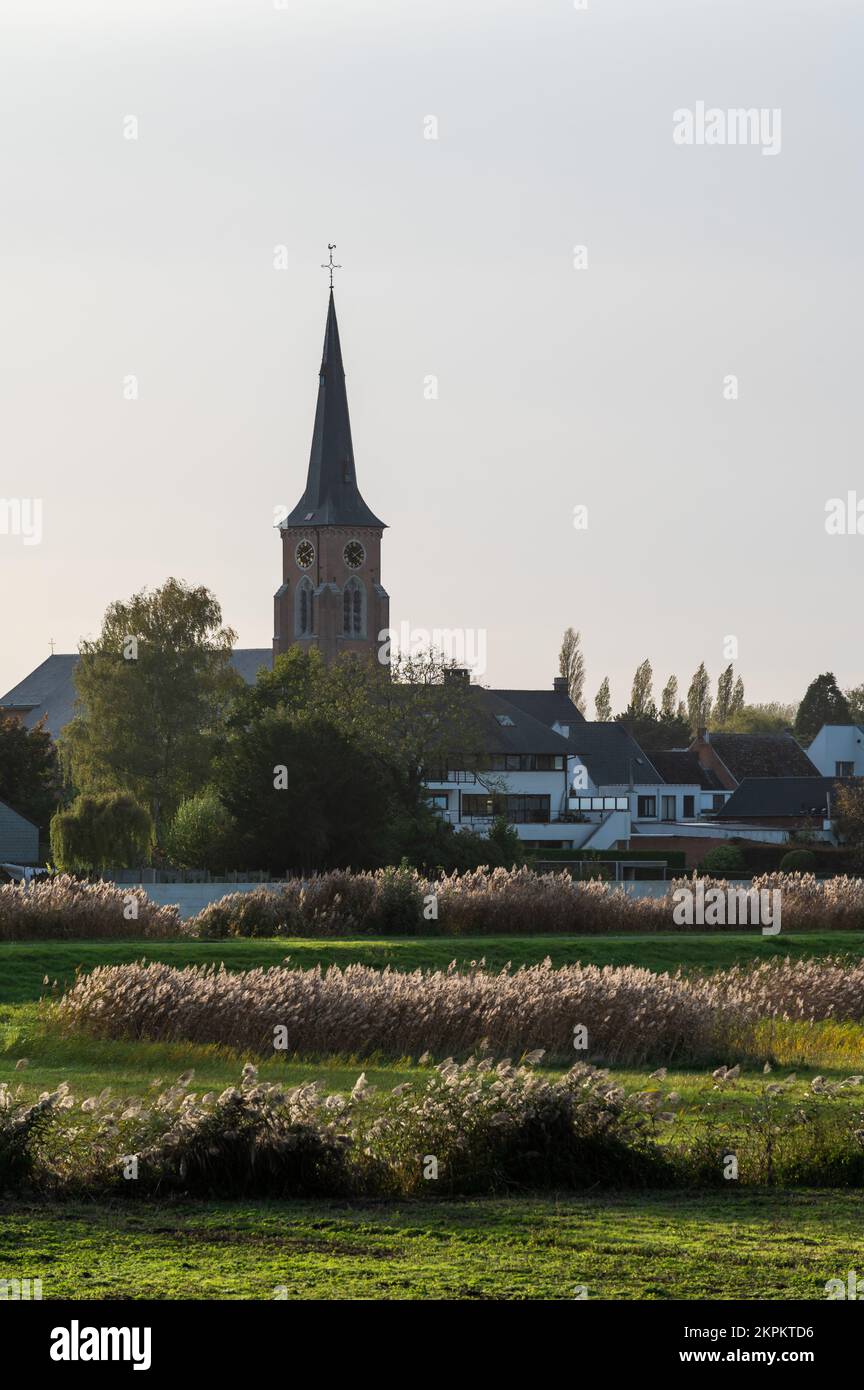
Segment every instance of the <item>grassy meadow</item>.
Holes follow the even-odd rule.
[[[574,1285],[584,1284],[595,1298],[819,1298],[826,1281],[863,1260],[858,1192],[764,1190],[732,1185],[712,1192],[551,1194],[455,1200],[246,1202],[134,1201],[83,1203],[0,1199],[0,1275],[40,1274],[45,1297],[480,1299],[572,1298]],[[863,955],[864,934],[813,933],[772,938],[743,932],[729,934],[453,939],[411,937],[382,940],[232,940],[217,942],[21,942],[0,944],[0,1078],[33,1099],[66,1081],[79,1098],[104,1090],[132,1098],[193,1068],[195,1090],[216,1090],[235,1084],[247,1055],[227,1047],[59,1036],[42,1002],[83,969],[149,959],[176,965],[223,961],[231,971],[284,962],[298,968],[355,962],[403,970],[485,962],[487,970],[551,959],[553,964],[637,964],[655,970],[706,971],[774,956]],[[768,1085],[795,1072],[774,1105],[791,1116],[808,1097],[814,1076],[836,1081],[864,1068],[864,1025],[838,1022],[810,1023],[765,1023],[764,1044],[774,1071],[745,1066],[734,1086],[719,1086],[708,1068],[670,1068],[661,1082],[651,1079],[651,1069],[615,1071],[615,1079],[629,1090],[674,1089],[681,1097],[676,1123],[659,1137],[672,1144],[698,1132],[708,1114],[725,1123],[757,1124]],[[319,1079],[326,1091],[350,1091],[361,1069],[382,1094],[407,1081],[421,1084],[440,1057],[422,1065],[416,1057],[276,1056],[259,1065],[261,1079],[294,1084]],[[843,1092],[831,1105],[864,1108],[864,1088]]]

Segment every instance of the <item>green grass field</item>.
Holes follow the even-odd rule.
[[[806,957],[847,953],[859,959],[864,955],[864,932],[782,934],[771,938],[754,932],[645,934],[624,936],[421,937],[310,940],[305,938],[239,939],[212,942],[188,940],[161,942],[68,941],[52,942],[0,942],[0,1004],[36,999],[44,992],[43,977],[69,984],[78,968],[89,970],[102,963],[128,963],[147,958],[176,966],[223,963],[232,971],[279,965],[288,957],[295,968],[361,963],[384,969],[446,968],[453,959],[462,967],[483,959],[488,969],[537,963],[548,956],[556,967],[576,962],[601,965],[636,964],[655,971],[711,970],[779,956]]]
[[[823,1299],[826,1282],[862,1265],[860,1197],[853,1193],[730,1192],[717,1194],[643,1194],[370,1204],[328,1202],[83,1205],[0,1205],[0,1277],[41,1277],[44,1298],[371,1300],[573,1300],[582,1284],[590,1300]]]
[[[652,1299],[683,1298],[803,1299],[824,1297],[824,1283],[863,1261],[859,1194],[853,1192],[783,1192],[732,1187],[720,1193],[602,1194],[387,1203],[11,1203],[0,1204],[0,1277],[41,1277],[45,1297],[371,1299],[570,1299],[577,1284],[586,1284],[591,1298]],[[0,1077],[32,1098],[66,1080],[79,1097],[110,1087],[116,1096],[135,1095],[192,1067],[197,1091],[235,1083],[245,1056],[228,1048],[58,1037],[38,1000],[49,992],[42,980],[71,981],[76,969],[149,958],[177,964],[223,960],[233,970],[290,961],[299,967],[356,961],[402,969],[486,960],[487,969],[538,961],[548,954],[553,962],[636,963],[655,969],[710,969],[772,955],[863,954],[864,937],[847,933],[775,938],[733,932],[727,935],[554,938],[414,938],[380,941],[81,942],[0,944]],[[830,1080],[864,1069],[864,1027],[848,1024],[800,1025],[766,1024],[766,1050],[798,1076],[781,1102],[786,1110],[799,1105],[817,1071]],[[275,1057],[261,1067],[262,1078],[296,1082],[319,1078],[328,1090],[349,1090],[361,1069],[383,1091],[427,1072],[412,1059]],[[671,1069],[661,1086],[682,1093],[675,1136],[697,1129],[706,1103],[726,1119],[744,1121],[763,1096],[766,1078],[754,1065],[731,1090],[718,1092],[709,1070]],[[647,1070],[614,1073],[628,1089],[650,1088]],[[861,1106],[860,1091],[848,1091],[835,1104]]]

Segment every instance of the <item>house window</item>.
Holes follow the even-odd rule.
[[[674,795],[662,795],[662,819],[665,821],[675,821],[675,811],[676,799]]]
[[[497,794],[492,796],[464,794],[462,798],[462,818],[480,817],[485,818],[503,816],[509,824],[549,823],[550,817],[550,796],[544,795]]]
[[[721,794],[714,794],[712,797],[712,810],[717,811],[723,809],[726,799],[725,795]]]
[[[835,775],[838,777],[852,777],[854,774],[854,761],[839,761],[835,763]]]
[[[449,800],[447,793],[433,793],[426,796],[427,804],[435,810],[446,812],[448,810]]]
[[[695,816],[695,797],[692,795],[684,795],[682,799],[683,803],[683,818],[691,818]]]
[[[657,814],[657,800],[656,796],[639,796],[637,799],[637,818],[656,818]]]
[[[345,586],[343,592],[343,635],[354,637],[362,636],[364,631],[364,591],[361,582],[356,578],[352,578]]]

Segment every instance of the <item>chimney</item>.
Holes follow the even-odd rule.
[[[558,693],[568,694],[568,680],[566,676],[556,676],[553,681],[553,690]]]
[[[468,668],[462,668],[455,667],[444,669],[444,684],[459,684],[470,685],[470,672]]]

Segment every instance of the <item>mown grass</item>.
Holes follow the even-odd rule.
[[[105,1299],[386,1300],[572,1300],[582,1284],[590,1300],[824,1299],[826,1282],[862,1265],[860,1196],[846,1192],[793,1193],[730,1190],[712,1194],[637,1194],[373,1204],[334,1202],[246,1203],[151,1203],[0,1206],[0,1278],[41,1277],[43,1298]]]
[[[38,999],[45,990],[45,976],[63,986],[73,981],[77,970],[90,970],[101,964],[122,964],[147,959],[177,966],[224,963],[228,969],[239,971],[280,964],[288,957],[295,968],[360,963],[382,969],[446,968],[454,959],[461,968],[483,959],[488,969],[534,964],[548,956],[555,967],[578,962],[601,965],[639,965],[656,972],[721,969],[740,963],[786,956],[801,958],[847,954],[859,960],[864,954],[864,933],[842,932],[800,933],[766,937],[756,932],[677,933],[605,936],[514,936],[469,938],[417,937],[341,940],[311,940],[303,938],[239,939],[212,942],[188,940],[161,942],[84,941],[0,942],[0,1004]]]

